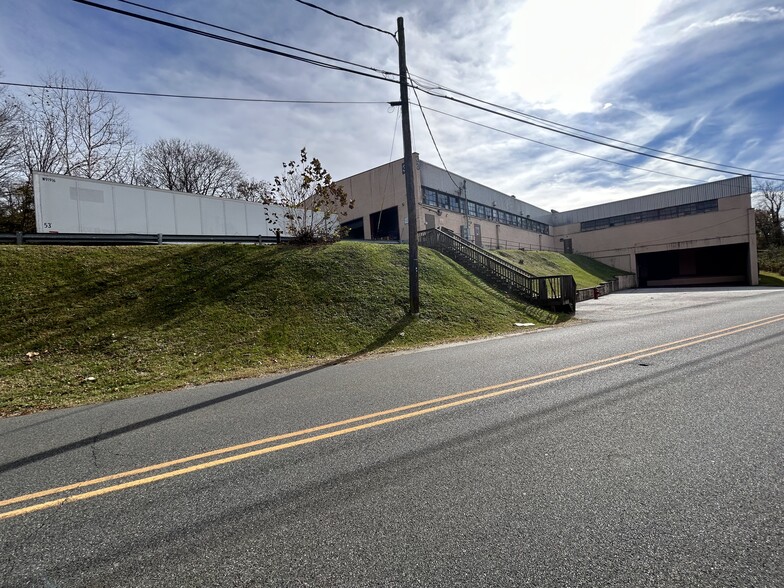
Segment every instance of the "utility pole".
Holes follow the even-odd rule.
[[[414,169],[410,129],[409,103],[408,96],[408,78],[407,73],[403,17],[397,17],[397,37],[399,48],[399,71],[402,129],[404,149],[404,166],[408,220],[409,276],[409,313],[414,316],[419,315],[420,307],[418,264],[418,255],[416,202],[414,191]]]

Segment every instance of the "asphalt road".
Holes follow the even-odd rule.
[[[502,338],[376,357],[284,376],[207,386],[112,403],[0,420],[0,583],[16,586],[783,586],[784,570],[784,290],[739,288],[672,291],[641,290],[615,294],[579,305],[577,324]]]

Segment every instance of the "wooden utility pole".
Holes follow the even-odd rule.
[[[403,17],[397,17],[397,37],[399,48],[399,72],[402,127],[404,150],[404,166],[406,193],[406,204],[408,211],[409,282],[409,313],[415,316],[419,314],[420,306],[418,264],[417,219],[414,186],[414,166],[411,141],[408,90],[408,84]]]

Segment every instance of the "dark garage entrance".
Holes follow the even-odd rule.
[[[748,284],[748,243],[740,244],[637,254],[636,258],[639,287],[691,286],[710,285]]]
[[[363,218],[354,219],[354,220],[341,223],[341,227],[348,230],[345,236],[345,238],[349,239],[364,240],[364,222]]]
[[[371,239],[376,240],[400,240],[400,235],[398,219],[398,212],[397,207],[391,207],[378,212],[370,214]]]

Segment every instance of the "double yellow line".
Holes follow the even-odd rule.
[[[152,483],[242,460],[348,434],[522,390],[567,379],[631,362],[783,321],[784,313],[711,332],[590,362],[503,383],[436,398],[300,430],[214,450],[93,479],[0,500],[0,509],[24,503],[33,503],[0,512],[0,520],[6,519]],[[40,500],[57,495],[62,496],[49,500]],[[98,486],[93,490],[82,491],[86,488]],[[127,481],[111,484],[119,480]]]

